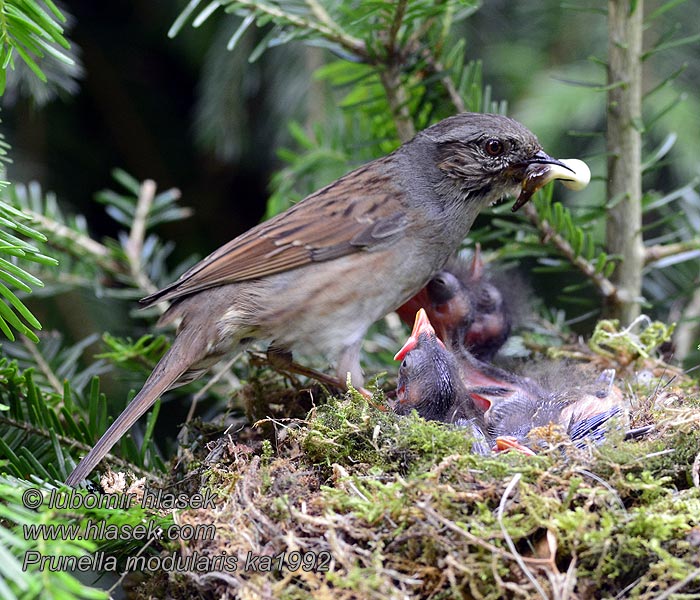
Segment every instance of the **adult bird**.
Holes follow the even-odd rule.
[[[418,292],[455,252],[481,209],[509,195],[517,195],[514,210],[523,205],[540,186],[557,177],[579,183],[582,178],[578,170],[546,155],[534,134],[518,122],[500,115],[464,113],[447,118],[428,128],[390,154],[366,164],[317,191],[284,212],[255,227],[219,248],[162,290],[141,300],[145,306],[168,300],[171,304],[159,324],[179,322],[175,341],[147,379],[144,386],[67,479],[70,486],[82,480],[164,391],[198,377],[226,354],[256,339],[267,339],[277,351],[302,350],[319,354],[335,362],[337,375],[344,381],[348,372],[354,385],[363,384],[359,358],[361,342],[369,326]]]

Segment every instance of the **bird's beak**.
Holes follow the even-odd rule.
[[[482,278],[484,270],[484,263],[483,259],[481,255],[481,246],[479,242],[475,242],[474,253],[472,257],[472,261],[469,269],[469,273],[472,279],[477,280]]]
[[[590,169],[583,161],[576,159],[554,159],[541,150],[523,164],[518,165],[517,169],[524,169],[521,192],[512,208],[513,213],[523,206],[538,190],[551,181],[555,179],[563,180],[565,185],[571,189],[578,190],[585,188],[588,184],[591,176]]]
[[[515,438],[508,436],[500,436],[496,438],[495,443],[494,451],[500,452],[508,450],[512,450],[517,451],[529,456],[535,456],[536,453],[526,446],[518,442]]]
[[[410,336],[402,348],[398,351],[394,357],[394,360],[403,360],[406,354],[407,354],[417,346],[419,337],[422,333],[430,337],[434,337],[437,339],[435,331],[428,318],[426,311],[421,307],[416,314],[414,325]],[[442,345],[442,343],[438,338],[438,342]]]

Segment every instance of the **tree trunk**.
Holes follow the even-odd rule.
[[[607,317],[619,318],[623,323],[629,323],[640,313],[640,307],[643,259],[641,190],[641,139],[642,117],[641,113],[643,0],[608,0],[608,35],[609,39],[608,66],[608,119],[607,123],[608,175],[607,197],[609,205],[606,233],[606,243],[609,253],[621,255],[622,259],[611,278],[619,291],[614,300],[606,305]]]

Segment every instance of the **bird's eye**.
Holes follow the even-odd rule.
[[[450,273],[446,272],[440,272],[428,283],[427,288],[428,296],[433,303],[444,303],[449,301],[458,293],[459,287],[459,283],[456,277]]]
[[[486,153],[490,156],[495,157],[501,155],[504,151],[504,145],[502,141],[498,139],[494,138],[490,138],[485,141],[483,146]]]
[[[483,312],[494,312],[498,306],[502,298],[498,289],[491,285],[486,284],[479,292],[477,303],[478,309]]]
[[[437,286],[444,287],[448,286],[447,285],[447,284],[445,276],[439,273],[434,277],[434,279],[433,280]]]

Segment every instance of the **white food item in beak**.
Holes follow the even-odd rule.
[[[591,173],[589,168],[586,163],[578,159],[560,159],[560,162],[573,171],[573,173],[557,165],[551,165],[554,176],[553,178],[560,179],[567,188],[577,191],[584,189],[590,181],[591,177]]]

